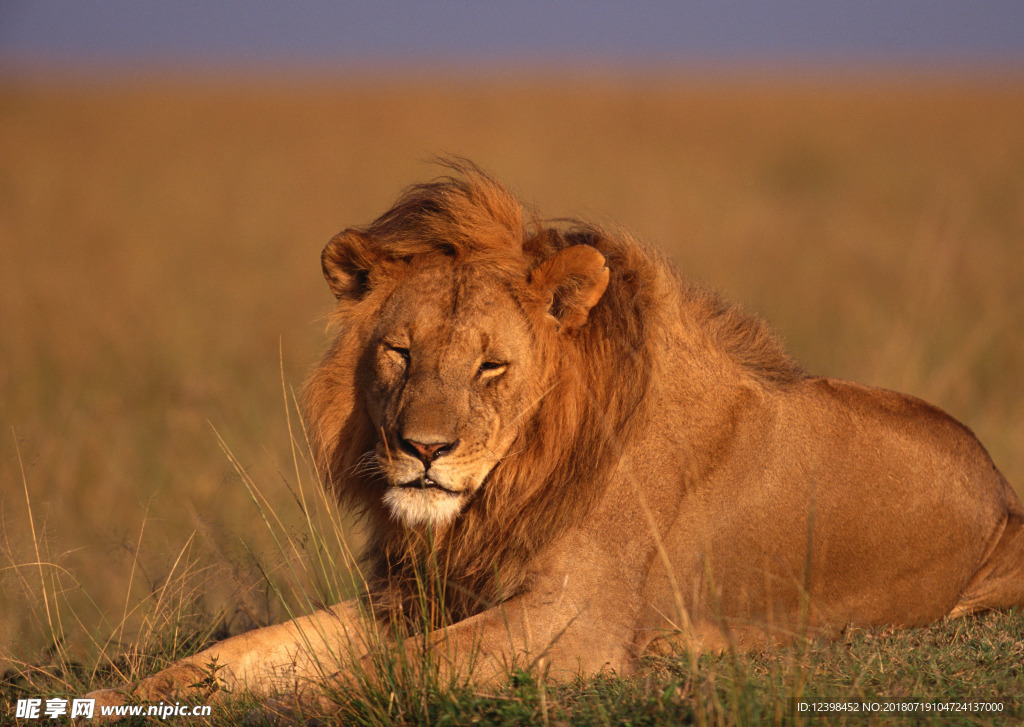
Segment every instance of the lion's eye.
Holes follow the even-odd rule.
[[[478,376],[482,378],[490,378],[498,376],[505,372],[508,367],[508,364],[500,361],[485,361],[479,365]]]
[[[386,348],[389,354],[397,358],[401,359],[404,364],[408,364],[410,360],[410,352],[408,348],[397,346],[387,345]]]

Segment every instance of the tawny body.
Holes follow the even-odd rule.
[[[584,226],[565,231],[523,223],[518,203],[499,185],[469,166],[463,176],[414,188],[372,226],[339,234],[323,252],[324,272],[338,300],[336,341],[306,387],[309,424],[326,487],[363,512],[370,530],[366,597],[303,618],[227,640],[132,687],[138,696],[164,695],[187,687],[216,658],[220,686],[269,696],[282,691],[313,691],[365,664],[381,623],[415,632],[425,624],[417,578],[441,585],[426,594],[430,610],[442,604],[447,619],[428,634],[390,647],[417,653],[425,644],[446,654],[438,666],[483,681],[500,679],[513,664],[541,667],[555,678],[610,669],[627,672],[647,649],[740,647],[859,624],[916,625],[948,616],[1024,604],[1024,508],[972,433],[940,410],[911,397],[837,380],[807,376],[790,360],[767,326],[682,280],[662,256],[627,237]],[[101,700],[120,700],[120,692],[106,691]]]

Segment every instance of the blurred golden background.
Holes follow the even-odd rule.
[[[470,158],[500,178],[541,216],[577,216],[622,226],[668,250],[683,271],[769,319],[808,370],[906,391],[938,404],[974,429],[1017,490],[1024,494],[1024,85],[1019,77],[730,75],[712,79],[678,74],[559,76],[537,73],[456,79],[422,74],[273,84],[174,78],[87,82],[25,77],[0,81],[0,444],[0,656],[34,659],[61,632],[75,654],[94,649],[84,634],[129,638],[145,617],[133,608],[178,581],[197,620],[219,616],[228,631],[283,618],[284,610],[260,572],[277,568],[272,539],[218,440],[218,433],[290,527],[300,531],[283,388],[296,390],[326,344],[323,320],[333,301],[319,270],[320,248],[340,228],[368,222],[387,208],[403,186],[437,175],[430,156],[447,152]]]

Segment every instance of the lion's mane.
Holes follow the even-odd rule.
[[[533,267],[564,247],[585,243],[603,253],[611,275],[608,288],[583,327],[558,336],[535,324],[534,331],[548,369],[535,375],[553,384],[525,417],[527,422],[506,456],[488,476],[480,492],[451,524],[435,531],[398,524],[381,504],[382,486],[364,462],[377,437],[362,406],[357,383],[366,343],[383,300],[369,296],[363,301],[339,305],[332,321],[338,337],[308,382],[304,397],[317,463],[323,478],[339,499],[364,514],[369,536],[364,557],[369,599],[380,617],[407,620],[421,617],[420,603],[444,604],[443,621],[455,623],[513,595],[524,587],[532,559],[572,523],[584,517],[605,488],[607,470],[617,465],[623,442],[643,435],[646,391],[671,362],[655,362],[658,334],[671,326],[692,326],[703,345],[715,346],[763,386],[785,385],[802,375],[764,323],[722,302],[715,294],[681,280],[661,254],[625,234],[570,220],[553,223],[525,220],[522,206],[506,188],[470,164],[454,162],[454,175],[407,189],[390,210],[368,226],[345,232],[363,235],[384,262],[367,284],[392,290],[402,267],[385,263],[414,261],[417,256],[443,252],[460,265],[488,268],[499,279],[523,281]],[[682,309],[686,320],[672,318]]]

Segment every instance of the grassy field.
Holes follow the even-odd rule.
[[[772,321],[808,370],[911,392],[941,406],[974,429],[1019,493],[1024,485],[1024,136],[1024,82],[1011,80],[865,79],[824,80],[544,79],[441,80],[424,75],[421,80],[240,84],[229,83],[0,81],[0,473],[0,651],[13,689],[62,688],[41,670],[63,670],[68,692],[89,683],[98,650],[133,655],[120,665],[143,669],[204,639],[279,620],[311,594],[325,599],[347,588],[343,575],[328,583],[307,558],[318,549],[298,508],[286,395],[300,383],[324,346],[324,318],[332,299],[319,271],[319,251],[332,234],[382,213],[404,185],[432,177],[431,154],[460,153],[496,173],[541,214],[619,223],[668,250],[688,276],[704,281]],[[854,633],[842,644],[789,649],[744,659],[706,658],[696,672],[677,664],[655,664],[636,681],[601,681],[553,691],[528,683],[498,701],[455,701],[456,720],[616,722],[634,713],[650,721],[800,722],[796,690],[825,699],[999,699],[1024,720],[1024,618],[999,615],[905,634]],[[282,523],[267,528],[246,481],[250,478]],[[396,720],[425,723],[439,717],[414,699]],[[986,723],[986,715],[961,715],[963,723]]]

